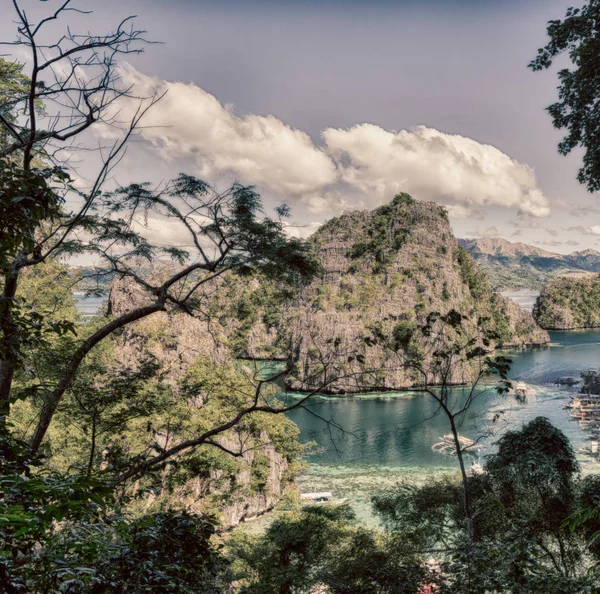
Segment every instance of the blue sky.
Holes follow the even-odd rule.
[[[289,202],[297,221],[313,229],[316,224],[349,208],[372,208],[389,199],[395,190],[407,190],[420,199],[435,200],[450,207],[453,227],[458,236],[496,235],[562,252],[600,246],[600,203],[575,182],[580,153],[564,159],[555,149],[560,138],[543,109],[556,98],[556,72],[533,73],[525,67],[546,39],[545,22],[552,18],[561,18],[572,1],[546,0],[461,1],[225,0],[104,0],[100,3],[85,0],[77,4],[96,11],[85,27],[101,31],[126,14],[138,14],[138,23],[164,44],[149,47],[144,55],[130,59],[128,75],[143,85],[167,85],[169,100],[153,116],[152,124],[163,126],[164,132],[150,134],[128,154],[121,179],[166,176],[184,170],[223,185],[234,179],[258,185],[268,205]],[[11,24],[3,18],[0,29],[3,39],[12,37]],[[10,10],[10,0],[0,0],[3,12]],[[23,0],[33,10],[38,1]]]

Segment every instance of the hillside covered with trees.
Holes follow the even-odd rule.
[[[581,328],[593,328],[600,327],[600,276],[588,279],[569,280],[565,279],[553,281],[543,288],[534,307],[533,314],[538,323],[542,328],[563,330]]]
[[[575,280],[591,277],[600,271],[600,252],[593,250],[575,251],[566,255],[553,252],[520,242],[511,242],[501,238],[479,238],[477,239],[460,239],[459,244],[469,251],[481,271],[485,273],[494,289],[500,291],[510,289],[539,289],[555,279]]]

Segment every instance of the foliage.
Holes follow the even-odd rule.
[[[373,270],[376,273],[385,271],[404,242],[410,230],[410,221],[407,221],[407,214],[411,211],[404,208],[413,204],[414,200],[408,194],[402,193],[396,195],[390,203],[380,207],[374,211],[372,219],[356,240],[349,253],[351,259],[367,259],[372,262]]]
[[[534,307],[533,314],[539,325],[543,328],[551,329],[556,328],[560,329],[594,327],[600,326],[600,277],[596,276],[589,279],[561,279],[553,281],[543,288]]]
[[[591,568],[587,541],[595,525],[569,530],[564,520],[581,506],[595,501],[597,477],[580,480],[578,476],[579,467],[568,439],[544,418],[537,418],[519,430],[507,432],[498,442],[498,451],[486,462],[484,474],[468,476],[473,500],[476,540],[470,543],[465,529],[462,490],[457,480],[445,479],[418,486],[403,485],[373,498],[374,511],[381,517],[384,527],[396,540],[399,547],[432,553],[440,564],[451,592],[515,591],[532,592],[569,592],[582,591],[594,583],[594,577],[586,571]]]
[[[316,586],[326,586],[333,594],[354,593],[359,594],[416,593],[429,572],[416,560],[397,554],[392,543],[376,532],[356,526],[354,515],[347,506],[309,506],[302,509],[282,514],[268,529],[264,536],[256,537],[239,534],[228,543],[238,579],[241,583],[241,592],[250,594],[293,593],[304,593]]]
[[[458,246],[455,255],[456,260],[460,268],[462,280],[468,287],[473,298],[477,300],[481,299],[490,292],[488,283],[485,275],[478,270],[469,252],[461,246]]]
[[[94,515],[82,515],[75,521],[63,522],[59,529],[49,530],[45,537],[43,546],[28,550],[15,563],[3,584],[10,584],[5,591],[10,593],[25,592],[40,594],[47,592],[62,592],[72,594],[141,594],[147,592],[174,592],[184,594],[223,594],[228,591],[231,580],[226,560],[215,542],[216,526],[213,518],[168,511],[135,518],[113,513],[108,516],[98,513]]]
[[[552,20],[547,23],[548,44],[538,50],[538,56],[528,65],[532,70],[538,71],[550,68],[557,57],[566,53],[570,62],[569,67],[561,68],[558,72],[558,100],[547,108],[555,128],[567,131],[558,147],[559,154],[566,155],[579,146],[584,149],[583,164],[578,174],[578,181],[591,192],[600,191],[600,145],[598,141],[598,129],[600,122],[597,106],[600,95],[600,85],[597,74],[599,65],[600,45],[600,1],[590,0],[580,8],[569,7],[563,20]]]

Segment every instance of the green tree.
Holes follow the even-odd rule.
[[[400,547],[428,553],[438,560],[451,592],[472,593],[487,591],[534,592],[558,593],[584,591],[595,584],[591,561],[587,551],[587,540],[593,527],[570,529],[565,521],[582,502],[593,500],[595,479],[580,479],[578,463],[567,437],[543,418],[537,418],[519,430],[507,432],[498,442],[498,451],[490,457],[483,474],[469,476],[474,512],[475,544],[469,541],[463,518],[462,489],[458,481],[451,479],[440,480],[419,486],[403,485],[373,498],[374,510],[380,516],[387,531],[393,536]]]
[[[414,374],[413,388],[423,392],[434,399],[438,408],[434,414],[442,413],[446,418],[461,474],[463,489],[464,517],[470,542],[474,542],[476,538],[473,503],[470,482],[467,474],[466,455],[473,444],[465,443],[459,432],[460,426],[474,403],[484,397],[495,393],[506,394],[511,387],[508,376],[511,360],[503,356],[492,357],[492,341],[499,339],[496,326],[485,319],[478,319],[474,322],[454,309],[445,314],[430,313],[424,324],[400,321],[389,338],[377,332],[366,341],[380,343],[384,348],[399,356],[402,367]],[[495,376],[499,381],[495,390],[482,386],[483,381]],[[467,386],[461,398],[457,398],[452,386],[463,384]]]
[[[4,198],[0,207],[0,371],[0,423],[5,424],[16,396],[15,375],[24,369],[33,344],[51,332],[62,334],[75,329],[68,319],[51,322],[38,312],[22,312],[18,292],[25,273],[51,260],[77,256],[96,259],[99,275],[113,274],[132,279],[148,296],[148,303],[106,321],[92,333],[78,338],[71,353],[62,360],[51,383],[38,382],[39,419],[30,437],[30,454],[36,455],[63,398],[72,385],[84,360],[102,341],[133,322],[162,311],[182,311],[189,315],[202,315],[206,300],[201,288],[227,272],[248,275],[258,273],[279,282],[299,282],[315,273],[317,266],[306,243],[285,236],[281,217],[289,215],[287,207],[278,208],[276,218],[264,216],[259,195],[251,188],[235,185],[223,193],[194,177],[182,175],[157,190],[141,183],[106,192],[103,185],[145,112],[159,99],[160,94],[145,99],[136,97],[133,89],[121,89],[115,68],[118,56],[142,51],[145,41],[144,32],[135,29],[127,18],[113,32],[102,36],[80,35],[69,30],[53,47],[52,56],[44,54],[46,47],[40,40],[50,21],[59,21],[74,9],[69,0],[50,16],[32,24],[18,2],[14,2],[19,33],[16,44],[31,54],[28,84],[21,76],[21,66],[12,69],[26,92],[8,93],[11,118],[0,121],[11,142],[0,152],[0,190]],[[110,124],[116,122],[110,111],[115,103],[138,100],[140,105],[121,138],[105,155],[90,189],[84,192],[72,185],[68,163],[60,160],[60,148],[96,123]],[[149,215],[178,224],[190,247],[186,249],[151,243],[145,236],[143,220]],[[170,266],[152,267],[155,261],[171,261]],[[38,164],[33,157],[43,152],[45,162]],[[42,101],[48,107],[40,112],[35,107]],[[63,103],[73,106],[69,114],[64,111]],[[58,71],[70,73],[66,80]],[[80,69],[89,75],[76,76]]]
[[[538,71],[550,68],[556,58],[563,54],[567,54],[570,64],[558,71],[558,100],[547,108],[555,128],[567,131],[558,148],[559,154],[566,155],[579,146],[584,149],[583,164],[578,173],[578,181],[586,187],[591,193],[600,190],[600,140],[598,131],[600,127],[600,118],[597,107],[600,96],[600,80],[597,73],[600,63],[600,1],[590,0],[580,8],[568,8],[564,20],[552,20],[548,22],[547,32],[550,39],[546,46],[538,50],[538,56],[528,65],[532,70]]]
[[[326,586],[333,594],[416,594],[423,583],[435,580],[418,558],[396,554],[393,544],[380,533],[357,526],[354,514],[349,507],[345,506],[311,506],[283,514],[268,528],[264,536],[256,537],[240,534],[236,535],[229,544],[234,569],[241,584],[241,592],[252,594],[282,594],[305,593],[318,586]]]

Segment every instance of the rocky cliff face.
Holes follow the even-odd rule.
[[[600,270],[600,252],[589,250],[574,252],[566,255],[548,251],[520,242],[512,242],[499,238],[479,238],[477,239],[459,239],[459,244],[470,252],[481,270],[487,274],[493,287],[497,290],[515,288],[538,289],[555,279],[563,277],[573,279],[592,276]]]
[[[534,306],[533,315],[541,327],[548,329],[560,329],[593,328],[600,327],[600,276],[589,279],[569,280],[556,280],[543,288]]]
[[[365,345],[364,340],[375,328],[390,336],[400,321],[423,323],[430,312],[446,313],[454,308],[473,321],[480,317],[486,317],[501,337],[498,346],[517,346],[546,343],[549,339],[547,333],[538,327],[530,315],[511,302],[492,291],[485,277],[478,272],[469,253],[459,246],[451,231],[445,211],[436,204],[417,202],[406,195],[398,195],[391,204],[372,211],[352,212],[329,221],[312,238],[324,270],[322,278],[305,288],[296,304],[286,311],[283,322],[289,333],[288,343],[292,345],[292,360],[301,379],[293,383],[295,388],[312,389],[321,379],[316,371],[325,352],[334,345],[339,353],[359,353],[360,357],[349,364],[354,377],[334,382],[328,388],[336,392],[351,392],[364,390],[364,370],[386,369],[376,377],[376,386],[384,388],[410,388],[416,379],[377,345]],[[452,381],[459,383],[469,380],[469,369],[457,368]]]
[[[253,317],[249,328],[244,328],[237,311],[242,301],[257,292],[262,295],[258,282],[240,284],[233,278],[205,287],[204,314],[193,317],[176,311],[160,312],[126,327],[116,339],[116,357],[125,368],[136,368],[138,362],[151,355],[161,362],[161,371],[176,393],[179,382],[194,363],[200,359],[210,361],[213,367],[234,363],[231,344],[249,336],[249,344],[259,344],[263,354],[267,354],[269,340],[273,340],[261,317]],[[231,527],[246,519],[265,513],[277,503],[294,478],[295,454],[280,449],[277,444],[283,441],[282,432],[296,427],[282,417],[278,417],[274,435],[269,428],[260,430],[260,435],[255,435],[258,425],[253,425],[245,439],[253,439],[261,446],[244,452],[241,458],[227,460],[228,456],[217,451],[217,458],[196,477],[175,490],[174,496],[178,502],[195,511],[218,510],[224,527]],[[114,280],[110,293],[108,313],[114,317],[149,303],[148,294],[130,278]],[[240,435],[247,435],[242,432],[234,443],[233,436],[226,434],[219,438],[220,444],[235,451],[239,448]],[[208,400],[200,395],[190,407],[203,408]],[[159,432],[155,437],[159,447],[166,447]],[[292,431],[289,438],[297,443]],[[287,422],[291,427],[282,427]]]

